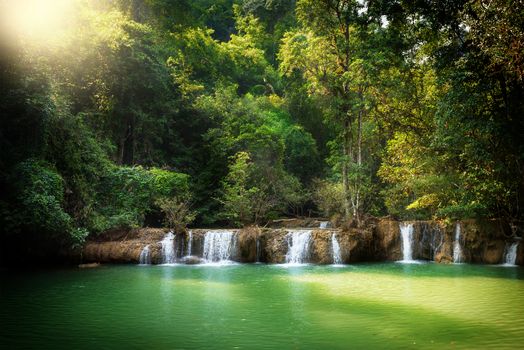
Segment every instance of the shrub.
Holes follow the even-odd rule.
[[[188,204],[190,199],[189,192],[189,175],[156,168],[148,170],[140,166],[130,167],[120,167],[112,168],[101,181],[98,192],[98,206],[90,216],[90,225],[93,231],[99,232],[118,227],[137,227],[143,224],[146,215],[156,210],[161,210],[166,217],[166,223],[173,226],[184,225],[191,221],[191,217]],[[188,206],[185,216],[181,212],[184,206]],[[175,225],[173,220],[183,220]]]
[[[11,207],[3,207],[3,219],[7,227],[3,227],[8,232],[14,234],[23,232],[52,238],[57,241],[66,241],[75,244],[82,243],[87,235],[86,229],[75,230],[72,218],[64,209],[64,187],[62,177],[46,163],[33,159],[29,159],[20,163],[14,168],[11,181],[14,185],[12,194],[15,204]]]
[[[191,211],[189,199],[185,199],[177,197],[167,198],[163,197],[156,200],[156,204],[161,210],[165,217],[164,222],[169,227],[179,230],[183,229],[195,219],[195,213]]]

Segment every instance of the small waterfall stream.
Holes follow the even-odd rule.
[[[236,246],[236,235],[234,231],[224,230],[212,230],[207,232],[206,233],[204,239],[203,256],[204,260],[209,263],[230,263],[233,255],[235,254]]]
[[[185,255],[190,256],[192,255],[192,243],[193,239],[192,230],[189,230],[188,235],[189,236],[188,239],[187,254]]]
[[[326,229],[330,227],[331,226],[329,221],[321,221],[319,225],[319,228],[322,229]]]
[[[288,250],[286,255],[285,260],[287,264],[300,264],[307,263],[310,253],[310,248],[312,240],[311,236],[312,230],[288,230],[288,233],[286,237],[288,244]]]
[[[146,245],[142,250],[140,254],[139,260],[139,264],[144,265],[149,265],[151,264],[150,247],[149,245]]]
[[[260,263],[261,249],[261,244],[260,239],[257,235],[256,242],[256,263]]]
[[[506,245],[504,255],[504,264],[502,265],[509,266],[515,266],[516,262],[517,254],[517,249],[519,244],[518,240],[517,242],[510,243],[506,243]]]
[[[174,264],[176,260],[174,241],[175,236],[172,232],[168,232],[164,237],[162,241],[161,242],[162,248],[163,264]]]
[[[402,241],[403,262],[414,262],[412,254],[413,248],[413,233],[414,229],[413,224],[409,223],[399,223]]]
[[[455,236],[453,246],[453,262],[456,263],[462,263],[462,248],[460,242],[461,230],[461,226],[459,222],[458,221],[455,227]]]
[[[340,246],[336,237],[336,235],[334,232],[331,237],[332,246],[333,258],[333,264],[338,265],[342,264],[343,263],[342,259]]]

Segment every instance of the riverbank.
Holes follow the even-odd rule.
[[[84,263],[140,263],[156,264],[171,263],[235,262],[248,263],[261,262],[275,264],[287,263],[344,264],[362,262],[412,260],[434,261],[438,263],[524,264],[524,246],[505,223],[499,220],[467,220],[448,224],[432,221],[417,221],[401,222],[387,218],[370,220],[363,228],[319,228],[318,226],[330,226],[315,220],[304,221],[292,220],[275,223],[268,228],[248,227],[241,229],[193,229],[177,232],[168,237],[169,229],[156,229],[146,228],[131,230],[120,230],[109,232],[88,241],[82,251],[80,260]]]

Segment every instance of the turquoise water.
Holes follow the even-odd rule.
[[[290,267],[270,265],[194,266],[104,266],[93,269],[67,269],[2,273],[0,301],[0,343],[4,349],[29,348],[97,349],[132,348],[177,349],[372,349],[437,349],[522,348],[524,344],[524,269],[487,266],[388,263],[344,266],[306,266]]]

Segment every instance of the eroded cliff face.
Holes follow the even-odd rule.
[[[402,246],[400,232],[399,222],[394,220],[384,219],[377,222],[374,229],[375,238],[375,245],[374,250],[377,260],[393,261],[402,260]]]
[[[340,248],[342,263],[403,260],[402,240],[398,221],[387,218],[370,220],[364,228],[331,229],[303,228],[310,236],[305,262],[324,264],[333,264],[333,247],[332,240],[334,235]],[[248,227],[238,230],[220,230],[198,229],[176,233],[173,242],[177,262],[198,263],[203,261],[206,235],[222,231],[232,232],[232,243],[218,242],[214,244],[230,244],[228,259],[244,263],[262,262],[267,263],[285,263],[290,244],[290,233],[298,229],[288,228],[269,228]],[[122,263],[138,263],[142,251],[148,244],[151,263],[160,265],[163,261],[161,240],[170,230],[145,228],[134,230],[111,231],[86,243],[83,252],[83,262]],[[511,230],[502,221],[494,220],[489,221],[467,220],[460,223],[461,262],[496,264],[504,263],[507,250],[511,243],[518,241]],[[413,231],[412,255],[414,260],[428,260],[440,263],[452,263],[457,223],[448,224],[432,221],[412,221]],[[524,244],[519,244],[516,256],[516,264],[524,265]],[[517,230],[517,236],[522,233]]]
[[[517,241],[512,237],[513,233],[508,224],[500,220],[468,220],[461,222],[463,236],[465,261],[475,263],[496,264],[504,262],[504,255],[507,244]],[[524,256],[521,243],[519,244],[520,254],[517,252],[517,259],[516,263],[522,265]],[[522,237],[522,232],[515,232]]]
[[[261,261],[269,263],[284,263],[288,247],[288,243],[286,238],[287,232],[285,229],[264,229],[263,234],[260,239],[262,247],[262,257]]]
[[[330,264],[334,263],[332,238],[334,234],[340,247],[342,262],[346,263],[362,261],[370,261],[372,258],[371,250],[372,246],[372,231],[368,230],[357,230],[345,231],[333,229],[310,229],[311,240],[307,262],[322,264]],[[289,234],[293,232],[293,229],[264,229],[261,236],[263,249],[263,261],[270,263],[285,263],[288,250],[290,245],[289,239]]]
[[[82,256],[83,261],[88,262],[119,263],[138,263],[141,251],[145,246],[149,245],[151,254],[151,262],[154,264],[162,263],[161,243],[160,242],[169,231],[168,229],[158,229],[144,228],[142,229],[109,231],[87,242],[83,249]]]
[[[466,220],[447,224],[443,222],[429,221],[419,221],[405,222],[413,224],[413,259],[434,261],[440,263],[454,263],[454,246],[456,239],[457,225],[460,225],[459,245],[461,256],[461,262],[469,263],[498,264],[505,263],[506,251],[509,245],[516,242],[520,242],[523,233],[521,228],[514,232],[510,229],[509,225],[501,220]],[[383,260],[402,260],[402,243],[398,221],[383,219],[378,222],[376,229],[378,246],[376,252]],[[524,265],[524,245],[519,243],[515,263],[519,265]]]

